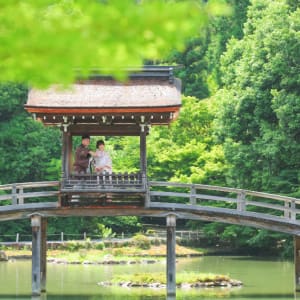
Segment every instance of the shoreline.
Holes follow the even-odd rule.
[[[78,249],[47,249],[47,262],[61,264],[122,264],[155,263],[163,260],[166,256],[166,245],[161,245],[159,246],[152,246],[148,249],[141,249],[137,247],[130,247],[95,249],[91,248],[91,249],[82,248]],[[7,249],[5,250],[0,250],[0,261],[24,260],[32,258],[32,254],[30,249],[21,249],[17,250]],[[176,245],[176,258],[187,257],[199,257],[203,256],[203,253],[196,249]]]

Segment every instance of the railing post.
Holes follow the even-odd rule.
[[[245,211],[246,209],[246,196],[244,191],[242,191],[238,194],[237,201],[237,210],[240,211]]]
[[[17,193],[17,189],[16,184],[13,184],[12,187],[12,205],[16,205],[18,204]]]
[[[190,193],[191,194],[190,199],[190,204],[192,205],[196,205],[196,190],[195,185],[192,184],[191,186]]]
[[[171,214],[167,215],[166,223],[167,227],[167,295],[168,297],[177,295],[176,294],[176,241],[176,215],[174,214]]]
[[[65,233],[61,232],[61,242],[65,241],[64,240],[64,234]]]
[[[290,211],[290,202],[287,200],[285,200],[284,205],[285,208],[284,213],[284,218],[289,219],[290,219],[291,216]]]
[[[23,187],[21,187],[20,186],[19,191],[18,195],[19,193],[18,199],[19,197],[19,204],[24,204],[24,195],[23,197],[24,190],[23,192]]]
[[[290,205],[290,219],[294,221],[296,220],[296,211],[295,213],[296,207],[295,200],[291,200]]]
[[[146,178],[141,179],[144,181],[145,179],[145,185],[144,185],[146,189],[145,200],[145,208],[150,207],[151,202],[150,191],[150,186],[147,182]]]

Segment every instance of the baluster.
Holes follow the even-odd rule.
[[[23,187],[19,187],[19,204],[24,204],[24,198],[23,191]]]
[[[242,191],[238,194],[237,201],[237,210],[240,211],[245,211],[246,209],[246,199],[245,195],[246,196],[244,191]]]
[[[116,182],[118,186],[121,182],[122,178],[122,177],[121,173],[119,172],[120,173],[116,174]]]
[[[191,186],[190,195],[190,204],[192,205],[196,205],[196,189],[194,185]]]
[[[137,185],[138,183],[138,173],[134,173],[134,184]]]
[[[16,184],[13,184],[12,187],[12,205],[16,205],[18,204],[17,193],[17,189]]]
[[[106,175],[104,170],[102,173],[102,177],[103,185],[105,185],[106,181],[106,177],[105,179]]]
[[[138,174],[136,173],[134,173],[134,184],[138,184]]]
[[[129,181],[130,185],[133,185],[134,183],[134,173],[130,173],[129,176]]]
[[[128,172],[125,172],[124,175],[124,184],[128,184],[129,180],[128,181],[129,176],[128,178]]]
[[[284,211],[284,217],[288,219],[290,218],[290,205],[289,201],[286,200],[284,203],[285,210]]]
[[[295,213],[296,207],[295,200],[291,200],[290,205],[290,219],[294,221],[295,219],[296,221],[296,211]]]
[[[116,174],[112,172],[111,175],[112,181],[112,185],[116,184]]]

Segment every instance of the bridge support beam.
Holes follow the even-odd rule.
[[[295,234],[294,239],[294,256],[295,274],[295,290],[296,294],[299,294],[300,292],[300,236],[296,236]]]
[[[176,215],[172,214],[168,214],[166,219],[167,231],[167,295],[168,299],[171,299],[176,296],[176,249],[175,251],[176,243]]]
[[[47,243],[46,234],[47,224],[47,220],[39,215],[31,215],[32,237],[32,296],[39,296],[41,293],[46,291],[46,259]]]

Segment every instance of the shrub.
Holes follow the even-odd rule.
[[[85,247],[85,243],[83,242],[73,241],[69,241],[61,245],[61,249],[63,250],[67,250],[71,252],[74,252],[79,250],[80,249],[84,249]]]
[[[124,256],[126,254],[126,250],[121,248],[115,248],[117,249],[112,249],[112,255],[115,256]]]
[[[161,240],[159,238],[155,238],[151,240],[151,244],[155,246],[160,246],[161,244]]]
[[[84,248],[87,249],[92,249],[93,247],[93,243],[92,243],[90,238],[87,238],[84,242]]]
[[[96,242],[95,249],[99,250],[103,250],[105,247],[105,246],[104,242],[98,242],[97,244]]]
[[[151,245],[151,243],[149,239],[149,238],[144,235],[140,233],[136,234],[133,238],[135,246],[141,249],[145,249],[144,250],[150,249]]]

